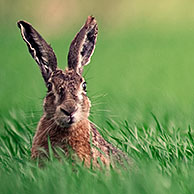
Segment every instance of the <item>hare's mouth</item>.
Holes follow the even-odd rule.
[[[69,116],[68,121],[69,126],[70,125],[74,123],[75,123],[75,117],[73,116]]]
[[[60,106],[56,109],[55,116],[55,120],[58,125],[62,127],[68,127],[76,122],[77,120],[76,116],[78,108],[74,107],[76,108],[68,108],[64,106]]]
[[[56,117],[55,119],[57,124],[62,127],[68,127],[72,125],[76,122],[76,120],[74,116],[63,116],[59,117]]]

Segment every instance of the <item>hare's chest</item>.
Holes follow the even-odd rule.
[[[86,160],[90,161],[91,159],[91,154],[90,135],[89,130],[87,130],[86,126],[82,125],[77,125],[65,131],[61,132],[57,134],[53,134],[50,138],[50,139],[52,146],[56,147],[60,147],[68,156],[70,152],[76,153],[78,157],[82,160]]]
[[[80,127],[75,130],[71,131],[70,131],[68,136],[66,142],[71,149],[78,155],[81,160],[85,160],[85,161],[89,160],[90,162],[91,158],[91,153],[90,136],[89,131],[82,127]]]

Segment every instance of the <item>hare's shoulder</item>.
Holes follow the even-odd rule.
[[[109,161],[114,163],[116,162],[122,165],[127,164],[131,164],[132,162],[132,161],[127,155],[127,154],[122,151],[114,146],[110,143],[104,139],[97,129],[97,128],[94,123],[90,123],[91,128],[92,132],[92,143],[94,148],[97,149],[98,149],[98,151],[107,157],[107,156],[109,157]]]

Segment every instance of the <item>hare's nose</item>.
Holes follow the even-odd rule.
[[[60,108],[61,112],[63,112],[66,116],[70,116],[72,113],[73,112],[69,112],[64,109],[65,108]]]
[[[75,111],[76,113],[77,108],[76,103],[74,100],[66,100],[60,107],[60,111],[63,113],[67,116],[72,116]]]
[[[74,112],[75,113],[77,110],[77,108],[66,109],[62,107],[60,109],[62,113],[63,113],[67,116],[72,116]]]

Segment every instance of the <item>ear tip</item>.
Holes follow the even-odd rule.
[[[87,17],[89,18],[87,19],[91,19],[92,20],[96,18],[92,15],[91,15]]]
[[[93,25],[97,24],[95,17],[93,15],[89,15],[91,16],[88,16],[86,21],[85,26]]]
[[[20,29],[21,27],[22,20],[18,20],[20,21],[17,21],[17,25]]]
[[[17,21],[17,25],[20,29],[21,27],[22,26],[29,26],[31,25],[27,22],[23,20],[19,20]]]

